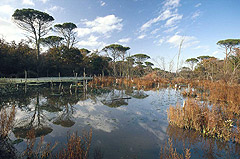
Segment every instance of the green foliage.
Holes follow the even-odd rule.
[[[121,52],[125,52],[130,49],[129,47],[125,47],[121,45],[117,44],[112,44],[107,46],[102,50],[106,51],[109,50]]]
[[[211,58],[215,58],[212,56],[198,56],[197,59],[202,61],[203,60]]]
[[[145,65],[149,67],[154,66],[154,64],[150,62],[145,62]]]
[[[82,54],[86,55],[90,53],[92,51],[87,50],[89,49],[81,48],[83,49],[79,49],[81,53]]]
[[[36,47],[37,57],[37,59],[38,59],[40,55],[40,39],[48,33],[52,21],[54,21],[54,18],[48,14],[47,13],[32,9],[28,8],[29,9],[17,9],[12,16],[12,17],[14,21],[18,26],[20,28],[32,34],[32,35],[28,37],[34,40],[34,43]]]
[[[221,40],[217,42],[217,45],[223,46],[224,47],[228,47],[226,48],[231,47],[232,47],[240,44],[240,39],[228,39],[224,40]]]
[[[61,42],[63,39],[62,37],[56,36],[49,36],[45,38],[42,38],[40,41],[40,43],[41,43],[45,46],[53,47],[57,47],[60,46]]]
[[[64,29],[71,30],[71,31],[76,28],[78,27],[73,23],[69,22],[68,23],[58,24],[54,25],[55,28]]]
[[[149,58],[151,57],[145,54],[136,54],[132,56],[137,62],[143,62],[147,60],[147,59],[151,59]]]
[[[58,24],[54,25],[55,31],[59,33],[64,39],[65,45],[69,48],[73,47],[73,46],[76,42],[76,32],[74,32],[74,29],[78,28],[77,27],[74,23],[68,22],[69,23]]]
[[[40,21],[42,23],[47,22],[45,23],[50,22],[54,20],[54,18],[48,14],[47,13],[32,9],[28,8],[29,9],[19,9],[15,10],[14,14],[11,16],[13,17],[15,21],[19,21],[16,23],[20,23],[22,22],[27,24],[27,23],[29,22],[33,22]],[[28,24],[29,25],[30,25],[32,24]]]
[[[35,65],[36,61],[36,57],[35,50],[31,49],[28,45],[22,42],[21,42],[17,44],[14,42],[8,43],[6,42],[2,39],[0,39],[0,77],[24,77],[24,71],[26,70],[34,72],[36,72]]]
[[[186,60],[186,62],[191,63],[197,63],[198,61],[198,59],[194,58],[190,58]]]
[[[110,44],[112,45],[105,46],[102,50],[106,52],[107,53],[109,57],[111,57],[113,65],[113,73],[114,71],[113,75],[116,76],[117,74],[116,62],[119,57],[121,57],[122,61],[121,63],[123,64],[120,66],[120,74],[123,74],[123,66],[125,58],[126,51],[130,49],[129,47],[125,47],[121,45],[117,44]]]

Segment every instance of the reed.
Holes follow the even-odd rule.
[[[52,147],[51,144],[51,143],[44,144],[44,136],[41,136],[39,141],[40,142],[36,143],[36,139],[35,132],[34,130],[30,130],[27,134],[27,147],[26,149],[23,153],[23,158],[43,159],[49,158],[53,158],[52,152],[57,145],[57,141]]]
[[[90,147],[92,138],[92,131],[91,129],[89,133],[85,132],[84,131],[82,136],[78,136],[77,132],[72,134],[73,135],[69,136],[67,145],[58,153],[57,158],[62,159],[87,159],[89,154]]]
[[[50,159],[54,158],[63,159],[87,159],[89,154],[92,136],[92,129],[88,134],[87,132],[83,132],[82,136],[78,136],[77,132],[72,134],[68,136],[68,140],[66,145],[57,153],[54,155],[53,151],[57,145],[59,143],[55,143],[52,147],[51,144],[52,143],[48,143],[44,144],[44,136],[41,136],[39,141],[37,143],[36,140],[35,132],[34,130],[30,130],[27,134],[27,147],[25,151],[23,153],[22,158],[41,159]]]
[[[238,124],[234,126],[234,122],[232,118],[227,114],[225,114],[223,110],[222,112],[221,106],[214,104],[210,107],[208,102],[201,102],[194,99],[187,99],[184,108],[179,105],[175,106],[177,107],[171,106],[170,107],[168,111],[168,118],[170,125],[177,126],[181,128],[188,129],[192,129],[198,131],[204,135],[202,136],[207,136],[228,141],[231,139],[236,142],[240,142],[239,141],[238,135],[240,135],[239,126]]]
[[[8,110],[5,108],[1,109],[0,114],[0,138],[4,138],[3,139],[7,137],[8,137],[9,132],[12,130],[15,118],[15,114],[16,114],[15,110],[15,106],[12,106],[10,110],[9,108]]]
[[[172,139],[170,138],[169,138],[164,147],[165,148],[161,148],[160,157],[160,159],[190,159],[191,156],[190,149],[185,149],[185,154],[183,155],[184,154],[179,154],[173,147]]]

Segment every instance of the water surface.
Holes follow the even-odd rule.
[[[57,88],[53,89],[47,88],[29,88],[26,93],[19,95],[13,95],[8,98],[2,99],[2,104],[13,104],[17,105],[16,121],[14,129],[11,135],[12,140],[19,138],[25,140],[26,134],[28,130],[34,128],[38,136],[45,135],[44,141],[53,143],[57,141],[59,143],[55,150],[56,152],[67,142],[67,135],[77,131],[80,135],[83,130],[88,130],[92,129],[93,135],[90,153],[90,158],[94,158],[94,153],[99,150],[105,159],[131,158],[137,158],[150,159],[159,158],[160,149],[164,146],[169,137],[173,138],[174,146],[182,154],[183,146],[191,148],[191,156],[194,158],[226,158],[227,156],[233,158],[239,158],[238,145],[216,141],[212,139],[204,138],[194,131],[188,131],[172,127],[168,125],[167,116],[167,110],[169,106],[183,103],[184,100],[179,91],[169,88],[164,88],[146,91],[142,90],[135,90],[134,88],[124,89],[104,88],[94,89],[90,89],[86,92],[81,91],[71,92],[67,89],[61,93]],[[27,147],[24,141],[14,146],[21,152]]]

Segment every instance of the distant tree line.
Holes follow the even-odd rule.
[[[190,67],[182,67],[180,70],[180,75],[186,78],[190,78],[207,79],[214,81],[219,80],[223,80],[229,83],[237,82],[240,83],[240,51],[239,47],[240,43],[240,39],[227,39],[225,40],[221,40],[217,42],[217,45],[224,48],[225,52],[225,56],[224,60],[220,60],[212,56],[200,56],[196,58],[190,58],[186,60],[186,63],[188,63]]]

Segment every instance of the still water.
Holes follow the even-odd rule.
[[[80,90],[72,92],[66,89],[63,93],[57,89],[31,87],[33,88],[28,88],[27,92],[23,92],[17,95],[12,95],[7,98],[1,99],[2,105],[16,105],[16,119],[14,129],[10,136],[13,141],[19,138],[24,141],[14,145],[20,153],[26,149],[26,134],[28,130],[34,128],[38,137],[44,134],[44,143],[50,142],[53,144],[57,141],[58,145],[55,149],[56,152],[66,144],[68,134],[78,131],[78,135],[84,130],[88,131],[92,128],[92,139],[89,159],[93,158],[96,151],[101,153],[104,159],[121,159],[129,158],[152,159],[159,158],[160,149],[164,146],[169,137],[173,139],[174,148],[176,148],[178,153],[182,153],[184,146],[191,149],[191,158],[239,158],[240,146],[227,142],[223,142],[201,137],[197,132],[175,128],[168,125],[167,116],[167,110],[169,106],[183,103],[184,98],[181,95],[180,91],[169,88],[163,88],[155,90],[137,90],[133,88],[124,89],[108,88],[88,89],[87,93]]]

